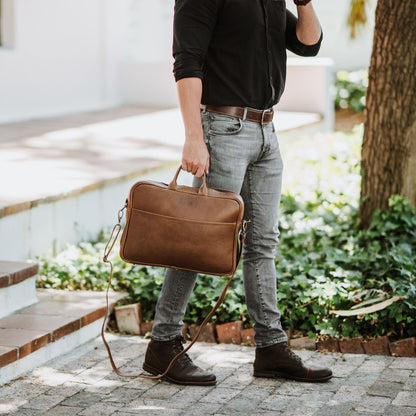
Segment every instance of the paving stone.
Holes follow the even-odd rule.
[[[39,396],[30,400],[23,406],[25,408],[41,410],[48,410],[65,400],[65,396],[51,395],[43,394]]]
[[[292,381],[289,381],[284,383],[276,389],[276,394],[282,395],[295,396],[299,396],[309,391],[310,390],[309,383],[300,383]]]
[[[266,390],[262,390],[258,388],[252,389],[246,387],[241,393],[230,400],[227,404],[222,407],[222,409],[233,414],[237,412],[248,413],[253,414],[258,407],[258,405],[270,395],[270,392]]]
[[[338,364],[338,363],[333,366],[331,366],[331,369],[335,378],[338,377],[345,377],[349,376],[355,371],[357,367],[347,364]]]
[[[349,413],[356,403],[352,401],[347,401],[337,404],[330,404],[334,402],[334,400],[330,400],[328,405],[323,406],[317,411],[317,415],[322,416],[347,416],[350,414]]]
[[[298,407],[294,406],[290,406],[287,410],[282,413],[283,416],[312,416],[316,413],[316,408],[314,407],[308,407],[302,406]]]
[[[117,403],[126,404],[131,402],[136,399],[144,393],[144,391],[122,387],[119,387],[115,389],[109,394],[105,395],[104,399],[103,397],[103,402],[113,402]]]
[[[250,370],[250,373],[240,371],[241,369],[238,370],[224,380],[221,384],[221,387],[226,388],[235,388],[240,389],[252,383],[253,379],[252,373]]]
[[[121,410],[119,409],[124,406],[123,405],[122,403],[96,403],[96,404],[85,409],[76,414],[86,416],[108,416],[112,415],[115,411]]]
[[[406,381],[403,387],[404,390],[416,391],[416,378],[414,377],[409,377]]]
[[[33,383],[26,383],[26,381],[21,380],[17,380],[17,381],[5,386],[0,387],[0,403],[9,399],[24,399],[26,401],[42,394],[49,390],[51,388],[48,386],[44,386]]]
[[[88,386],[83,385],[83,389],[87,392],[104,394],[108,394],[118,388],[126,385],[126,383],[122,381],[104,379],[97,382],[92,385],[86,385]],[[140,391],[145,391],[145,389],[140,389]],[[130,385],[128,385],[128,388],[130,388]]]
[[[173,384],[167,383],[159,383],[146,391],[141,397],[144,399],[150,398],[159,399],[162,397],[166,399],[168,399],[169,398],[183,389],[183,388],[184,387]]]
[[[144,415],[150,414],[152,410],[156,412],[155,414],[159,414],[159,411],[164,410],[168,412],[172,412],[174,414],[180,414],[186,406],[189,404],[183,403],[176,407],[173,407],[171,402],[163,399],[158,400],[156,399],[143,399],[139,398],[118,410],[118,412],[123,412]],[[168,413],[169,415],[172,413]]]
[[[403,384],[401,383],[389,382],[380,380],[375,383],[369,388],[368,393],[370,395],[387,397],[391,398],[395,398],[399,392],[403,389]]]
[[[329,403],[334,405],[342,403],[351,402],[356,402],[360,401],[362,396],[365,394],[365,390],[360,386],[347,386],[343,385],[339,389],[329,402]]]
[[[21,399],[13,399],[9,399],[1,400],[0,403],[0,415],[7,414],[8,414],[15,411],[27,403],[27,400]]]
[[[77,415],[82,413],[79,413],[85,409],[79,407],[75,407],[63,406],[59,405],[47,411],[45,414],[49,416],[72,416]]]
[[[380,377],[381,379],[390,381],[391,382],[398,382],[405,383],[409,377],[412,372],[411,370],[394,369],[388,368],[382,372],[382,373]]]
[[[44,415],[48,413],[43,410],[27,409],[20,408],[22,409],[15,410],[17,411],[10,413],[4,413],[7,414],[9,416],[33,416]],[[3,415],[3,413],[0,413],[0,415],[4,416]],[[0,408],[0,412],[2,412],[1,407]]]
[[[329,380],[329,381],[321,383],[305,383],[307,382],[297,383],[296,381],[296,384],[300,385],[307,391],[317,391],[330,392],[334,392],[338,391],[341,386],[345,384],[345,378],[333,378]],[[284,391],[279,389],[279,392]],[[288,385],[285,382],[284,385]]]
[[[202,402],[213,402],[224,403],[231,399],[238,394],[239,391],[235,389],[218,387],[219,388],[214,389],[200,400]]]
[[[71,396],[81,391],[85,388],[85,384],[69,383],[65,383],[58,386],[52,387],[48,389],[45,393],[49,395],[61,395],[67,397]]]
[[[70,406],[86,408],[91,406],[101,401],[103,397],[101,395],[83,391],[80,392],[70,397],[65,399],[61,404],[66,406]]]
[[[177,416],[181,415],[181,410],[176,409],[160,408],[154,408],[151,407],[147,408],[142,408],[138,410],[126,411],[121,410],[113,413],[112,416],[130,416],[134,415],[147,416]]]
[[[154,380],[143,378],[138,377],[136,378],[131,378],[123,380],[125,386],[129,388],[134,388],[142,390],[146,390],[153,387],[154,386],[161,383],[162,382],[158,380]],[[114,374],[109,374],[105,379],[105,380],[115,382],[120,382],[121,379],[118,376],[114,377]]]
[[[276,409],[282,412],[286,410],[286,409],[293,401],[293,397],[289,397],[284,395],[272,394],[264,400],[259,404],[259,408],[267,410],[274,410]]]
[[[409,391],[405,391],[403,392],[399,392],[392,404],[396,406],[405,406],[412,407],[416,408],[416,395],[414,391],[413,392]],[[415,412],[416,414],[416,409]]]
[[[276,387],[276,388],[284,383],[289,382],[291,381],[275,378],[268,378],[256,377],[251,384],[251,385],[255,386],[264,387]]]
[[[188,401],[189,403],[197,401],[206,396],[213,390],[217,388],[218,387],[213,386],[209,387],[210,386],[192,386],[192,388],[188,387],[189,388],[184,388],[169,399],[175,399],[182,400],[186,402]]]
[[[390,364],[390,361],[388,361],[383,357],[374,357],[374,359],[368,359],[362,364],[358,367],[357,368],[357,373],[379,373]]]
[[[390,405],[385,408],[384,413],[385,415],[392,416],[416,416],[416,411],[414,407],[404,407],[400,406],[400,407],[392,405]]]
[[[302,403],[305,408],[320,408],[326,404],[335,394],[331,392],[327,392],[316,391],[310,392],[303,394],[294,400],[296,404]]]
[[[192,405],[183,411],[184,412],[179,414],[182,416],[195,416],[220,415],[219,410],[221,408],[222,404],[218,403],[199,403],[196,405]]]
[[[258,408],[259,401],[254,400],[243,397],[240,395],[230,400],[227,404],[223,406],[221,410],[226,414],[247,413],[251,413]]]
[[[402,357],[398,358],[395,358],[389,366],[389,368],[396,369],[402,369],[415,370],[416,366],[416,358],[409,358]]]
[[[364,396],[361,400],[359,404],[355,406],[355,410],[359,412],[365,412],[374,413],[378,415],[383,414],[385,409],[391,402],[390,398],[374,396]]]
[[[43,386],[47,386],[54,387],[59,386],[71,381],[73,379],[73,375],[56,371],[50,371],[53,369],[47,369],[41,372],[37,372],[35,369],[33,373],[35,375],[35,379],[33,383],[35,383]]]
[[[94,384],[95,383],[101,380],[111,373],[111,370],[107,369],[102,369],[90,368],[86,370],[71,378],[71,381],[78,383]]]
[[[345,385],[355,386],[359,386],[368,387],[374,384],[379,377],[379,374],[361,374],[353,373],[350,377],[346,378],[345,383]]]

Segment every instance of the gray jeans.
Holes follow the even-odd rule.
[[[208,186],[230,190],[241,194],[245,204],[245,219],[249,220],[242,261],[243,276],[247,308],[250,316],[254,322],[256,347],[264,347],[287,340],[286,334],[282,329],[276,294],[275,252],[279,234],[278,225],[278,209],[280,200],[283,164],[273,123],[265,125],[224,115],[203,111],[201,115],[204,133],[204,139],[210,154],[210,169],[207,179]],[[161,293],[157,303],[152,338],[159,341],[171,340],[181,333],[187,304],[197,279],[197,273],[179,270],[167,269]],[[193,186],[199,186],[202,180],[195,178]]]

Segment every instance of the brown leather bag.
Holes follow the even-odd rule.
[[[145,376],[154,379],[161,378],[167,373],[177,359],[188,351],[197,339],[201,331],[223,301],[229,285],[239,264],[245,235],[246,221],[243,222],[244,205],[241,196],[233,192],[207,187],[205,176],[200,188],[178,185],[177,179],[182,167],[179,167],[170,184],[151,181],[140,181],[132,186],[125,206],[119,211],[118,222],[115,226],[105,249],[103,261],[109,263],[111,267],[109,286],[111,282],[113,265],[108,257],[121,229],[121,221],[124,209],[126,209],[126,222],[120,242],[120,257],[127,263],[156,266],[188,270],[210,275],[231,276],[215,306],[205,319],[193,340],[184,350],[173,359],[165,373],[158,376]],[[104,337],[105,317],[101,332],[114,372],[125,377],[116,367],[112,358],[110,349]],[[107,290],[107,312],[108,310],[108,288]],[[134,377],[138,375],[126,375]]]

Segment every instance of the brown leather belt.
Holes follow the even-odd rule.
[[[239,118],[243,120],[247,120],[260,123],[264,125],[270,123],[273,119],[274,113],[273,109],[264,110],[264,111],[247,108],[231,106],[219,106],[205,105],[201,105],[201,110],[205,110],[211,112],[235,117]]]

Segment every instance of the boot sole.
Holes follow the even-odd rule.
[[[328,376],[319,378],[304,378],[290,375],[290,374],[275,372],[256,372],[256,371],[252,374],[256,377],[271,378],[282,378],[305,382],[325,382],[331,379],[333,376],[332,374]]]
[[[216,384],[216,380],[210,381],[187,381],[177,380],[167,375],[166,374],[163,378],[175,384],[184,385],[191,385],[202,386],[200,385],[207,386],[211,386]],[[148,372],[154,375],[158,375],[162,373],[160,370],[156,369],[145,363],[143,363],[143,369]]]

